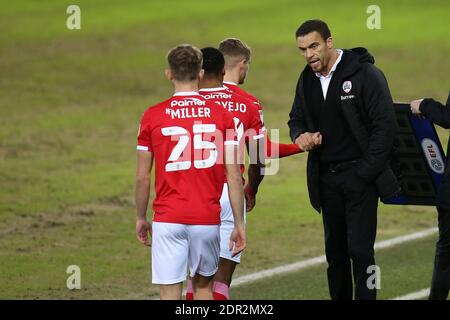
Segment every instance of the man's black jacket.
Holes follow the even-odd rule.
[[[357,170],[357,175],[368,183],[373,183],[378,176],[386,169],[387,161],[392,149],[397,128],[396,117],[394,112],[392,99],[385,76],[379,69],[374,66],[374,57],[364,48],[356,48],[343,51],[344,56],[340,63],[341,72],[339,74],[339,94],[335,97],[356,140],[365,142],[365,146],[360,145],[363,153],[363,158]],[[290,136],[293,142],[301,134],[305,132],[319,132],[318,124],[314,123],[310,109],[320,107],[307,105],[305,97],[304,78],[309,77],[317,77],[307,64],[297,83],[296,92],[288,124],[290,129]],[[309,152],[307,167],[307,181],[311,205],[318,211],[321,211],[319,192],[319,181],[320,163],[318,150]],[[351,82],[351,86],[342,86],[347,81]]]
[[[444,106],[440,103],[432,99],[424,99],[420,105],[420,110],[423,115],[431,121],[446,129],[450,129],[450,93],[447,102],[447,106]],[[447,154],[444,177],[439,188],[436,200],[436,205],[450,210],[450,167],[449,169],[450,161],[450,138],[447,147]]]

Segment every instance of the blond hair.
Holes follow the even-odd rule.
[[[240,40],[236,38],[227,38],[222,41],[219,45],[219,49],[222,53],[224,55],[226,67],[231,68],[235,66],[239,62],[243,60],[250,61],[251,51],[250,47]]]

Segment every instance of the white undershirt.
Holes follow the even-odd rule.
[[[336,61],[330,71],[326,76],[324,76],[320,73],[315,73],[315,74],[320,80],[324,99],[326,99],[326,97],[328,89],[330,83],[334,72],[343,55],[343,51],[340,49],[336,49],[337,53],[338,53],[338,57]]]
[[[181,92],[176,92],[172,95],[175,96],[186,96],[195,95],[199,95],[199,93],[195,91],[179,91]]]
[[[205,88],[199,89],[199,92],[211,92],[216,91],[227,90],[227,88],[223,86],[221,87],[209,88]]]
[[[237,86],[237,84],[233,82],[229,81],[223,81],[224,84],[229,84]]]

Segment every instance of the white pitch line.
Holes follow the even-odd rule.
[[[264,270],[239,277],[233,280],[232,285],[234,287],[262,279],[264,278],[289,272],[298,271],[308,267],[319,265],[326,262],[326,257],[323,255],[313,258],[312,258],[294,263],[273,268]],[[393,238],[378,242],[374,246],[375,250],[383,249],[395,246],[399,244],[424,238],[436,233],[439,229],[434,227],[410,234]]]
[[[382,249],[391,247],[396,245],[415,240],[424,238],[429,236],[439,231],[437,227],[433,227],[433,228],[426,229],[422,231],[397,237],[390,239],[385,240],[375,244],[375,249]]]
[[[428,288],[416,292],[401,296],[393,298],[392,300],[416,300],[423,299],[428,297],[430,293],[430,288]]]
[[[232,281],[232,286],[234,287],[265,278],[289,272],[298,271],[305,268],[321,264],[326,262],[325,254],[314,258],[312,258],[294,263],[273,268],[264,270],[254,273],[242,276],[237,278]]]

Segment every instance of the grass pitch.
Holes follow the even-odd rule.
[[[216,46],[225,37],[239,37],[253,48],[252,64],[245,87],[263,102],[267,128],[280,128],[281,141],[288,141],[287,121],[298,76],[304,65],[296,47],[294,33],[300,22],[310,18],[321,18],[329,23],[337,47],[367,47],[387,76],[394,99],[403,102],[428,95],[444,101],[448,91],[450,42],[446,25],[450,4],[443,1],[378,1],[381,11],[381,30],[366,29],[368,2],[356,1],[311,3],[306,1],[244,1],[234,2],[188,1],[27,1],[8,1],[1,4],[0,17],[0,298],[27,299],[62,299],[145,298],[154,296],[158,289],[150,284],[150,250],[139,246],[134,235],[134,206],[133,199],[136,133],[141,114],[147,107],[171,96],[171,84],[164,79],[165,55],[170,48],[180,43],[191,43],[199,47]],[[307,197],[305,177],[305,154],[282,159],[279,174],[265,178],[258,195],[256,209],[248,217],[248,248],[235,276],[323,254],[323,235],[320,216],[313,212]],[[285,278],[289,286],[273,286],[273,281],[255,284],[256,288],[270,285],[275,289],[268,295],[243,288],[232,292],[234,298],[327,298],[324,268],[318,268]],[[378,239],[384,239],[436,225],[436,217],[434,208],[380,206]],[[426,241],[418,256],[414,245],[405,246],[405,264],[432,263],[432,244]],[[406,293],[405,284],[412,281],[408,271],[385,281],[386,297]],[[83,289],[71,291],[66,288],[66,267],[73,264],[81,267]],[[81,9],[81,30],[68,30],[66,8],[77,3]],[[386,253],[386,258],[381,257],[384,275],[396,271],[396,255]],[[429,279],[429,269],[417,269],[417,275]],[[441,141],[446,144],[448,134],[440,129]]]

